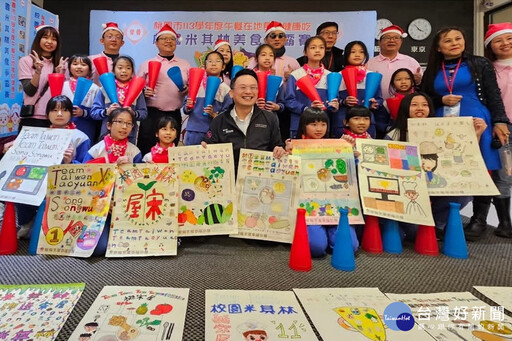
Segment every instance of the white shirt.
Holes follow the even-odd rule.
[[[253,113],[254,107],[244,120],[240,119],[237,114],[236,111],[236,105],[231,111],[230,113],[239,129],[245,134],[243,135],[247,135],[247,130]]]

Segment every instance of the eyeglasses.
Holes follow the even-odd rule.
[[[104,39],[114,41],[120,41],[124,38],[122,36],[118,35],[106,35],[105,34]]]
[[[238,90],[242,92],[246,92],[245,91],[249,90],[253,92],[258,91],[258,86],[240,86],[234,89]]]
[[[206,60],[205,63],[208,64],[219,64],[223,62],[223,60],[218,59],[216,60]]]
[[[322,36],[338,36],[339,34],[339,32],[337,31],[321,31],[320,34]]]
[[[271,33],[270,35],[269,33],[269,38],[274,39],[277,37],[277,38],[281,39],[286,37],[286,34],[282,33],[277,34],[273,33]]]
[[[399,36],[385,36],[380,39],[382,40],[387,41],[394,40],[392,41],[399,40],[403,39]]]
[[[135,125],[131,122],[126,122],[117,120],[112,122],[114,124],[123,125],[125,127],[132,127]]]
[[[156,40],[167,42],[175,42],[176,40],[176,38],[174,37],[160,37]]]

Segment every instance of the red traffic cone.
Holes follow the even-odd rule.
[[[363,232],[362,241],[361,245],[363,250],[370,253],[379,254],[383,252],[383,247],[381,234],[379,224],[379,217],[366,215],[364,219],[365,219],[365,226]]]
[[[435,232],[435,226],[418,225],[417,235],[415,242],[415,251],[420,254],[424,255],[433,256],[439,256],[439,250]]]
[[[1,230],[0,231],[0,255],[8,255],[12,254],[16,252],[18,247],[17,240],[16,220],[15,213],[15,208],[14,203],[10,202],[6,202],[5,205],[4,216]]]
[[[289,263],[289,267],[293,270],[298,271],[310,271],[312,268],[312,262],[309,244],[306,222],[305,218],[306,210],[301,208],[300,207],[297,211],[296,227],[295,228],[293,242],[291,248]]]

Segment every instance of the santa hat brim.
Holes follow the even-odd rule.
[[[512,29],[504,29],[499,31],[498,31],[492,34],[484,40],[484,46],[487,47],[490,42],[495,38],[503,34],[512,33]]]
[[[275,31],[282,31],[285,35],[286,33],[286,32],[283,27],[273,27],[269,29],[265,32],[265,36],[267,36],[271,33]]]
[[[379,39],[382,38],[383,35],[391,33],[395,33],[399,35],[403,38],[405,38],[409,35],[407,33],[399,31],[400,30],[391,29],[393,30],[388,30],[384,32],[382,32],[379,38]]]
[[[109,30],[114,30],[120,33],[124,36],[124,34],[122,30],[117,27],[105,27],[102,32],[102,36]]]
[[[181,42],[182,41],[181,36],[176,34],[175,32],[168,30],[169,31],[164,31],[158,32],[155,36],[155,43],[160,36],[165,34],[169,34],[173,35],[176,39],[176,40]]]
[[[229,42],[224,41],[222,42],[221,42],[215,45],[213,49],[214,51],[221,47],[221,46],[226,45],[230,46]]]

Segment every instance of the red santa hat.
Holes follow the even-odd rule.
[[[379,39],[382,38],[383,35],[390,33],[394,33],[399,34],[402,38],[406,38],[408,35],[408,34],[404,32],[402,28],[397,25],[392,25],[382,29]]]
[[[41,24],[39,25],[38,25],[35,27],[36,33],[40,31],[42,29],[48,27],[52,27],[52,28],[54,27],[48,24]],[[58,31],[57,28],[56,30]]]
[[[488,25],[488,29],[485,35],[484,40],[484,44],[486,48],[490,42],[495,38],[500,35],[508,33],[512,33],[512,23],[506,22],[505,23],[491,24]]]
[[[111,22],[106,23],[102,24],[102,36],[104,35],[107,30],[113,30],[117,31],[123,35],[124,35],[123,31],[119,28],[117,23]]]
[[[214,51],[216,50],[223,45],[227,45],[230,46],[230,44],[227,40],[219,39],[215,42],[215,44],[213,49]]]
[[[181,36],[178,34],[176,32],[169,24],[165,24],[155,36],[155,42],[158,38],[158,37],[164,34],[170,34],[174,36],[178,41],[181,41]]]
[[[266,26],[265,36],[267,36],[271,33],[278,30],[281,31],[283,31],[286,35],[286,32],[284,28],[282,23],[274,21],[272,21]]]

